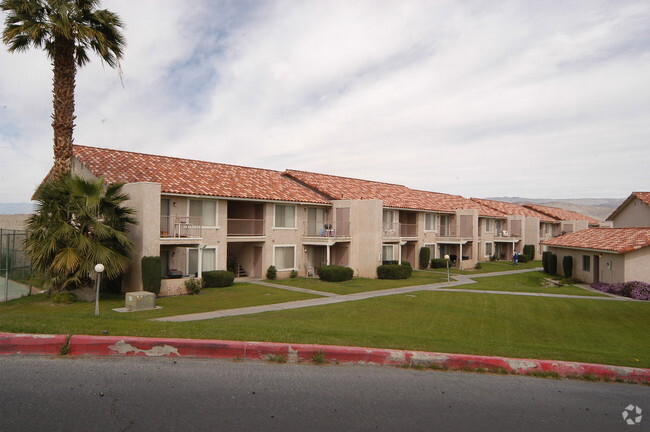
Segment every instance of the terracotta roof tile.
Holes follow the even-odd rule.
[[[532,209],[518,204],[499,201],[475,198],[470,199],[483,205],[494,209],[506,215],[520,215],[539,218],[541,222],[555,222],[558,220],[548,215],[536,211]]]
[[[645,247],[650,246],[650,228],[591,228],[563,235],[541,242],[545,245],[572,248],[611,251],[621,254]]]
[[[162,193],[174,193],[206,196],[300,202],[331,204],[323,196],[283,176],[277,171],[185,159],[75,145],[74,156],[96,176],[104,176],[108,182],[150,182],[161,183]]]
[[[336,200],[373,199],[382,200],[385,207],[444,212],[453,212],[459,209],[479,209],[479,215],[491,217],[505,217],[505,215],[493,209],[486,207],[460,196],[412,189],[401,185],[323,174],[294,170],[285,170],[286,175]]]
[[[532,204],[524,204],[524,207],[526,207],[547,215],[558,220],[582,220],[586,221],[591,224],[597,224],[601,222],[591,217],[575,212],[555,207],[544,206]]]
[[[648,205],[650,205],[650,192],[634,192],[631,194],[643,202]]]

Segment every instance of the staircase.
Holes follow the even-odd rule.
[[[232,255],[228,255],[228,270],[233,271],[235,278],[243,278],[248,277],[248,273],[238,260],[236,256]]]

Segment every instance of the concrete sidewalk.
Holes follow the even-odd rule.
[[[437,291],[475,293],[481,294],[568,298],[596,300],[621,301],[633,301],[635,300],[618,297],[614,298],[610,297],[579,296],[575,295],[539,293],[477,290],[452,288],[451,287],[476,283],[473,279],[479,277],[499,276],[537,271],[541,268],[497,272],[472,275],[453,275],[454,281],[432,284],[402,287],[384,290],[363,292],[344,295],[340,295],[264,282],[252,282],[261,285],[309,293],[324,296],[319,298],[256,306],[214,311],[192,314],[170,316],[153,319],[155,321],[178,322],[184,322],[254,314],[272,311],[278,311],[333,304],[408,293],[422,291]]]

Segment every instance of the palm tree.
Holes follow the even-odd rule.
[[[133,245],[127,235],[128,225],[137,223],[133,216],[134,210],[123,205],[129,197],[121,191],[123,183],[105,185],[103,178],[93,181],[67,175],[59,179],[43,183],[35,193],[35,198],[38,204],[36,213],[28,219],[26,245],[34,270],[51,285],[50,294],[92,285],[91,275],[95,264],[104,263],[106,279],[115,279],[124,273],[128,268]]]
[[[75,101],[74,97],[76,69],[85,65],[89,61],[88,50],[95,51],[110,67],[117,67],[121,58],[125,42],[120,29],[123,25],[119,17],[113,12],[97,9],[100,0],[0,0],[0,8],[7,13],[2,38],[10,52],[25,51],[31,46],[44,50],[53,63],[53,94],[54,166],[52,172],[55,179],[71,172]]]

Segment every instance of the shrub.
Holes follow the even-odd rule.
[[[296,278],[298,275],[298,271],[296,269],[292,269],[290,273],[290,278]]]
[[[447,260],[443,259],[432,259],[431,262],[431,268],[446,268],[447,266]]]
[[[273,280],[277,279],[277,268],[273,265],[272,265],[268,267],[266,274],[266,278],[269,280]]]
[[[184,284],[188,294],[194,295],[195,294],[199,294],[201,290],[203,287],[203,282],[201,279],[193,278],[193,277],[187,280],[186,280]]]
[[[157,295],[160,293],[161,283],[162,264],[160,256],[144,256],[141,261],[142,277],[143,289],[146,291],[151,292]]]
[[[545,273],[549,273],[549,257],[551,253],[551,252],[546,251],[542,253],[542,260],[543,270]]]
[[[382,265],[377,267],[377,274],[379,279],[406,279],[412,275],[412,269],[410,265]]]
[[[419,260],[420,268],[425,269],[427,268],[430,262],[431,249],[428,247],[422,247],[420,250],[419,256]]]
[[[523,250],[523,255],[525,255],[528,259],[528,261],[532,261],[534,259],[535,255],[535,245],[527,244],[529,245],[524,245]]]
[[[332,265],[326,265],[324,266],[320,266],[317,271],[320,280],[324,281],[333,282],[339,282],[343,281],[352,280],[354,272],[352,268],[342,266]]]
[[[479,262],[478,261],[474,267],[475,270],[480,270],[482,267],[481,263]]]
[[[638,281],[632,281],[614,284],[596,283],[591,284],[591,287],[603,292],[633,298],[639,300],[650,300],[650,283]]]
[[[564,256],[562,261],[563,273],[564,277],[569,279],[572,278],[573,268],[573,257],[571,256]]]
[[[60,303],[67,304],[75,302],[78,300],[76,295],[74,293],[70,292],[62,292],[54,294],[50,297],[50,300],[54,303]]]
[[[518,257],[518,262],[521,263],[525,263],[530,261],[527,255],[521,254]]]
[[[217,270],[211,271],[202,272],[203,284],[205,288],[218,287],[225,287],[233,285],[234,281],[234,275],[232,272],[223,270]]]
[[[558,265],[557,259],[557,255],[550,253],[548,257],[548,273],[552,275],[556,275],[557,273],[557,263]]]

